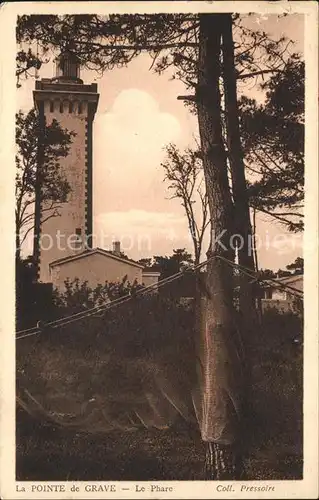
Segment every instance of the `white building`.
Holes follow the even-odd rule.
[[[131,284],[135,283],[146,286],[157,283],[160,273],[153,271],[144,271],[144,266],[130,259],[124,258],[113,251],[108,251],[100,248],[96,248],[61,258],[50,263],[50,280],[53,284],[55,288],[62,292],[65,288],[65,281],[69,279],[79,278],[82,282],[87,281],[90,287],[94,288],[99,284],[103,285],[106,281],[115,283],[120,282],[126,277],[127,282]]]
[[[285,311],[292,310],[295,297],[302,297],[303,291],[303,274],[298,274],[279,278],[275,278],[272,280],[266,280],[265,284],[263,287],[263,292],[262,303],[263,309],[272,308],[274,307],[280,310]]]

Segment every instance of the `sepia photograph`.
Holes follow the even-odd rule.
[[[29,492],[45,499],[47,493],[65,493],[65,484],[86,482],[82,493],[108,498],[114,492],[152,498],[175,498],[172,483],[199,481],[210,488],[204,495],[276,495],[276,481],[304,481],[305,326],[308,316],[304,304],[304,269],[316,278],[317,235],[305,254],[307,224],[305,177],[312,164],[305,160],[306,114],[306,12],[286,9],[236,9],[237,1],[220,10],[180,7],[149,10],[114,7],[105,13],[84,8],[76,12],[51,7],[39,12],[21,8],[15,23],[15,82],[14,208],[12,260],[14,264],[15,314],[14,324],[15,362],[15,481],[28,484]],[[319,348],[312,329],[310,350]]]

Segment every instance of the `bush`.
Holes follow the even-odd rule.
[[[111,301],[127,295],[134,295],[136,291],[144,288],[136,282],[129,283],[126,275],[121,282],[110,282],[106,281],[104,284],[98,284],[94,289],[89,286],[87,281],[82,282],[77,278],[72,281],[68,280],[65,281],[65,291],[61,292],[55,290],[53,294],[53,303],[59,314],[70,315],[75,313],[111,302]]]
[[[134,297],[128,302],[117,307],[60,328],[44,330],[42,334],[20,341],[17,346],[17,365],[20,394],[26,386],[48,414],[75,414],[74,426],[91,431],[106,430],[115,426],[136,427],[136,410],[145,425],[164,426],[174,421],[179,412],[187,419],[194,418],[192,407],[191,392],[195,374],[193,335],[193,313],[171,300],[153,294],[145,297]],[[99,288],[93,292],[84,284],[76,282],[73,286],[75,294],[70,293],[71,285],[62,297],[55,296],[55,315],[59,317],[82,310],[104,300],[111,288],[113,299],[135,289],[128,285],[124,286]],[[83,415],[89,415],[89,419],[83,424]]]
[[[295,446],[300,450],[302,449],[303,393],[303,321],[300,316],[291,312],[283,313],[279,312],[275,309],[264,311],[262,327],[254,339],[253,368],[253,399],[255,412],[253,424],[257,441],[264,444],[270,440],[283,442],[287,445]]]

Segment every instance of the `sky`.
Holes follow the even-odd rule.
[[[93,229],[98,247],[111,248],[113,239],[120,239],[123,252],[134,259],[156,255],[170,255],[175,248],[185,248],[192,252],[192,245],[184,212],[179,200],[171,199],[171,193],[163,181],[164,173],[161,164],[165,159],[165,145],[173,141],[181,150],[194,146],[198,135],[197,120],[177,97],[189,93],[181,82],[170,79],[171,74],[166,72],[160,76],[150,71],[151,59],[147,54],[142,54],[132,61],[127,68],[116,69],[106,72],[101,78],[94,71],[82,70],[81,77],[85,83],[97,82],[100,95],[99,105],[95,118],[93,132]],[[275,269],[283,268],[301,254],[301,235],[289,235],[280,224],[261,214],[257,219],[257,232],[259,236],[259,267]],[[296,51],[303,52],[303,15],[294,14],[281,18],[274,15],[250,18],[247,22],[250,27],[257,27],[277,36],[283,34],[294,40]],[[35,83],[33,78],[24,81],[18,92],[18,107],[26,111],[32,107],[32,93]],[[53,64],[43,65],[39,74],[40,78],[53,76]],[[262,97],[255,88],[247,89],[256,99]]]

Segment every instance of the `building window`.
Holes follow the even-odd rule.
[[[63,102],[60,102],[60,113],[63,113]]]
[[[54,110],[54,101],[50,101],[50,112],[53,112]]]
[[[78,113],[81,114],[82,112],[82,104],[83,103],[79,102],[78,107]]]
[[[267,290],[266,288],[265,297],[267,299],[272,299],[272,290],[273,289],[269,288]]]
[[[72,113],[73,111],[73,103],[71,100],[69,103],[69,113]]]
[[[81,235],[82,233],[81,228],[76,228],[75,230],[76,240],[74,246],[74,248],[75,250],[83,248],[82,247],[82,239]]]
[[[67,67],[66,69],[66,61],[64,60],[62,60],[60,64],[61,75],[65,75],[66,71]]]

